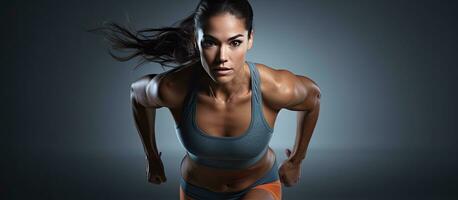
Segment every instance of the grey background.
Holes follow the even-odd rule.
[[[456,101],[457,53],[457,3],[453,1],[270,1],[252,0],[255,34],[254,48],[247,53],[249,60],[310,77],[320,85],[323,95],[321,102],[321,113],[302,168],[302,179],[293,187],[283,189],[284,199],[453,199],[458,197]],[[196,1],[47,1],[8,1],[1,7],[2,33],[2,101],[0,199],[178,199],[179,162],[185,153],[175,134],[173,118],[165,107],[157,111],[156,127],[158,146],[163,155],[168,181],[162,185],[151,185],[146,180],[143,148],[134,125],[129,97],[130,82],[145,74],[163,72],[159,65],[150,63],[135,71],[131,70],[138,60],[123,63],[113,60],[107,53],[108,43],[99,36],[83,31],[98,26],[105,20],[115,21],[122,24],[131,23],[137,28],[166,26],[190,14],[198,2]],[[284,110],[279,113],[271,145],[280,160],[285,160],[284,149],[294,145],[296,112]]]

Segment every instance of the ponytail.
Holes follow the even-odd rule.
[[[89,30],[89,32],[96,32],[100,31],[111,43],[113,49],[118,50],[123,50],[125,49],[134,50],[134,52],[124,57],[115,56],[109,49],[108,53],[115,59],[119,61],[124,62],[140,55],[143,61],[134,68],[134,69],[148,61],[159,63],[162,67],[175,67],[183,65],[193,64],[200,61],[199,52],[195,44],[194,38],[195,34],[194,21],[194,14],[191,15],[175,23],[168,27],[145,29],[137,31],[131,31],[113,22],[109,22],[101,27]],[[179,26],[174,26],[174,25],[179,22]]]

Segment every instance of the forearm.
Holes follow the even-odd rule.
[[[155,122],[156,108],[149,108],[142,105],[137,101],[133,92],[131,94],[131,99],[133,111],[133,114],[137,130],[140,136],[146,156],[148,160],[156,160],[160,159],[160,158],[156,144],[155,135]]]
[[[307,111],[297,111],[297,126],[295,143],[291,155],[289,159],[293,164],[300,164],[304,158],[305,158],[309,143],[318,119],[320,106],[319,100],[312,109]]]

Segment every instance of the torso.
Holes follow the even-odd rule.
[[[250,123],[251,102],[252,92],[250,92],[234,98],[231,103],[226,104],[216,103],[206,94],[202,92],[197,92],[196,122],[198,127],[207,134],[220,137],[229,137],[238,136],[245,132],[248,128]],[[260,178],[271,168],[275,160],[275,153],[270,148],[260,161],[246,169],[235,170],[233,169],[229,170],[213,168],[198,164],[186,156],[182,159],[181,174],[186,181],[198,186],[217,192],[230,192],[243,190]],[[165,76],[164,79],[168,95],[166,95],[174,98],[167,98],[168,103],[170,104],[169,109],[178,125],[182,117],[182,110],[185,103],[185,97],[188,89],[192,67],[199,67],[197,66],[188,66],[173,71]],[[275,122],[279,109],[269,104],[268,95],[264,95],[271,93],[274,87],[274,79],[276,71],[262,64],[256,64],[261,80],[261,89],[263,100],[262,110],[266,121],[270,127],[274,127]],[[219,179],[209,179],[205,177],[217,176]],[[239,112],[243,110],[247,112]]]

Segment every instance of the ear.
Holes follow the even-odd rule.
[[[253,28],[250,34],[250,39],[248,41],[248,49],[251,49],[253,45],[254,35],[254,30]]]

